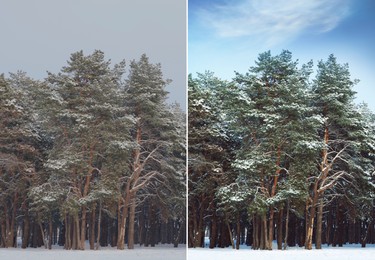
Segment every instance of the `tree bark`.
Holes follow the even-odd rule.
[[[118,228],[118,230],[117,249],[124,250],[125,246],[125,239],[126,225],[128,214],[129,207],[130,185],[130,179],[126,184],[125,194],[125,198],[123,198],[123,202],[122,204],[120,199],[118,203],[119,204],[118,208],[119,216],[120,216]]]
[[[95,203],[93,203],[91,211],[90,229],[90,236],[89,238],[90,250],[94,250],[95,248],[95,230],[96,212],[96,207]]]
[[[235,249],[234,241],[233,240],[233,236],[229,222],[227,217],[225,214],[225,222],[227,227],[230,240],[230,242],[233,250],[234,249]]]
[[[269,244],[267,228],[267,220],[266,215],[262,215],[261,220],[261,234],[260,245],[260,249],[272,249],[272,243],[271,246]]]
[[[241,213],[237,212],[237,217],[236,232],[236,248],[238,251],[240,247],[241,233],[240,218],[240,214]]]
[[[48,249],[51,249],[52,248],[53,232],[53,225],[52,214],[51,212],[49,219],[49,228],[48,243]]]
[[[25,214],[24,221],[23,229],[22,240],[22,248],[24,249],[28,247],[30,234],[30,221],[28,213],[28,211],[27,209]]]
[[[128,249],[134,249],[134,233],[135,217],[136,201],[134,197],[132,198],[131,198],[129,216],[129,224],[128,241]]]
[[[274,234],[274,207],[271,205],[269,213],[269,220],[268,235],[268,239],[266,242],[267,244],[265,249],[272,250],[272,245]],[[280,172],[279,166],[280,168],[281,154],[281,145],[278,146],[277,154],[277,158],[276,165],[277,169],[273,180],[273,185],[272,185],[270,197],[272,198],[275,196],[276,192],[277,185]]]
[[[86,206],[83,206],[82,209],[81,224],[80,228],[80,232],[78,232],[80,236],[79,243],[79,248],[80,250],[84,250],[85,248],[86,229],[86,220],[87,210]]]
[[[47,242],[43,227],[41,221],[38,221],[38,224],[40,228],[40,230],[42,237],[43,243],[45,247],[46,250],[48,247],[48,242]]]
[[[282,248],[282,235],[283,227],[282,222],[283,224],[283,209],[281,208],[279,212],[277,227],[277,240],[278,250],[281,250]]]
[[[101,213],[102,209],[102,204],[100,200],[99,205],[99,207],[98,212],[99,210],[97,229],[97,238],[96,245],[95,249],[98,250],[100,247],[100,243],[101,227],[101,221],[102,211]]]
[[[314,225],[315,216],[316,206],[316,201],[317,199],[315,195],[314,197],[309,214],[307,222],[306,232],[305,245],[305,249],[311,250],[312,248],[312,241]]]
[[[210,241],[209,248],[211,248],[212,249],[216,247],[217,241],[217,217],[215,212],[214,211],[211,224]]]
[[[322,226],[323,208],[323,199],[320,199],[319,202],[318,206],[317,219],[316,234],[315,245],[316,249],[321,249],[322,247]]]
[[[287,210],[285,224],[285,233],[284,244],[283,249],[286,250],[288,245],[288,241],[289,227],[289,198],[287,201]]]

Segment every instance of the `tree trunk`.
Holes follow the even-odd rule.
[[[65,236],[64,249],[71,249],[70,234],[70,229],[69,218],[67,214],[65,214]]]
[[[285,233],[284,244],[283,249],[286,250],[288,245],[288,239],[289,227],[288,229],[289,225],[289,198],[287,201],[287,210],[285,224]]]
[[[225,214],[225,222],[227,227],[230,240],[230,242],[233,250],[234,249],[235,249],[234,241],[233,240],[233,236],[229,222],[227,217]]]
[[[86,220],[87,210],[86,206],[83,206],[82,208],[82,212],[81,223],[80,232],[77,232],[80,234],[79,245],[78,245],[80,250],[84,250],[85,249],[86,231],[87,225]]]
[[[217,241],[217,219],[215,211],[213,214],[211,226],[210,238],[210,242],[209,247],[210,248],[212,249],[216,247]]]
[[[305,249],[311,250],[312,248],[312,241],[314,225],[315,213],[315,206],[312,206],[308,220],[306,231],[305,245]]]
[[[266,241],[266,249],[271,250],[272,250],[272,245],[274,234],[274,207],[271,205],[269,213],[269,221],[268,234],[268,238]],[[277,152],[277,157],[276,166],[277,168],[276,173],[273,180],[273,183],[270,196],[271,198],[275,197],[278,180],[278,179],[280,172],[279,165],[280,167],[281,155],[281,147],[279,144]]]
[[[279,212],[277,227],[277,240],[278,250],[281,250],[282,248],[282,238],[283,240],[282,236],[283,232],[282,234],[283,228],[282,224],[283,222],[283,209],[281,208]]]
[[[6,225],[5,234],[5,247],[16,247],[15,239],[16,211],[17,207],[18,193],[16,192],[13,197],[13,201],[10,202],[11,206],[10,205],[11,211],[10,218],[7,213],[8,209],[9,208],[5,205],[7,204],[6,202],[4,206],[5,218]]]
[[[28,212],[28,210],[26,210],[25,217],[24,216],[24,221],[22,237],[22,248],[24,249],[28,247],[30,234],[30,222]]]
[[[260,224],[259,217],[255,215],[253,215],[253,238],[252,249],[258,249],[260,248],[259,233],[259,228]]]
[[[274,210],[273,206],[271,206],[269,218],[268,233],[268,239],[266,241],[266,245],[265,249],[272,250],[272,245],[274,233]],[[276,180],[276,177],[275,178]],[[267,232],[267,229],[266,230]]]
[[[266,215],[262,215],[261,220],[261,234],[260,249],[268,249],[269,251],[270,247],[272,250],[272,243],[271,246],[269,244],[267,228],[267,220]]]
[[[128,249],[134,249],[134,233],[135,217],[136,201],[134,197],[132,198],[131,199],[129,215],[129,224],[128,241]]]
[[[320,199],[319,202],[318,206],[317,219],[316,234],[315,245],[316,249],[321,249],[322,239],[322,226],[323,208],[323,199]]]
[[[125,239],[126,225],[128,214],[129,207],[130,187],[130,181],[128,180],[125,191],[125,198],[123,198],[123,202],[122,204],[120,199],[118,203],[119,204],[118,209],[119,214],[120,218],[118,221],[119,221],[118,230],[117,249],[124,250],[125,246]]]
[[[48,249],[51,249],[52,247],[53,229],[52,214],[51,212],[49,219],[49,228],[48,243]]]
[[[91,211],[90,229],[90,236],[89,238],[90,250],[94,250],[95,248],[95,230],[96,212],[96,208],[95,203],[93,203]]]
[[[48,247],[48,242],[47,242],[43,227],[41,222],[39,220],[38,222],[40,229],[40,230],[42,237],[43,243],[45,247],[46,250]]]
[[[183,223],[179,223],[178,233],[177,234],[175,238],[174,239],[174,247],[177,248],[181,237],[182,231],[184,227]]]
[[[327,214],[327,218],[326,237],[326,242],[328,246],[330,246],[332,242],[332,228],[333,222],[332,218],[333,218],[332,206],[330,204],[329,209],[330,214]]]
[[[237,215],[237,219],[236,232],[236,249],[238,250],[240,247],[241,233],[240,218],[240,214],[238,211]]]
[[[73,224],[73,249],[80,249],[80,230],[79,219],[78,215],[75,215],[73,219],[74,223]]]
[[[310,209],[306,209],[308,213],[309,212],[308,216],[306,229],[305,248],[306,249],[311,250],[312,248],[312,243],[314,224],[316,209],[316,207],[318,199],[318,194],[317,190],[318,182],[315,182],[313,190],[313,197]]]
[[[102,212],[101,214],[102,208],[102,204],[100,200],[99,205],[99,210],[98,208],[99,213],[98,217],[97,232],[97,237],[96,248],[94,249],[98,250],[100,247],[100,243],[101,227],[101,218]]]

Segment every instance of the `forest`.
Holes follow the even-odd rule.
[[[321,250],[322,244],[334,247],[340,247],[347,243],[365,245],[375,243],[375,173],[375,116],[365,103],[356,104],[354,86],[358,81],[351,78],[348,64],[340,64],[334,55],[314,63],[299,64],[290,51],[283,50],[279,55],[272,55],[270,51],[261,53],[253,66],[244,74],[236,72],[231,81],[219,79],[213,72],[198,73],[196,77],[188,75],[188,247],[231,248],[239,249],[240,245],[247,245],[254,249],[271,250],[273,242],[279,250],[297,246],[309,250],[314,247]]]
[[[57,73],[47,72],[45,80],[35,80],[22,71],[0,76],[0,247],[43,247],[51,249],[53,245],[59,245],[67,249],[77,249],[84,250],[86,242],[91,250],[106,246],[133,249],[135,244],[152,247],[160,243],[177,245],[186,243],[186,139],[185,112],[176,104],[167,103],[168,93],[165,88],[171,81],[163,77],[161,65],[151,63],[144,53],[139,60],[132,60],[128,66],[124,61],[114,65],[106,59],[102,51],[97,50],[88,56],[81,51],[72,54],[66,65]]]

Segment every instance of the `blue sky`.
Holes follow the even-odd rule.
[[[63,1],[55,0],[35,0],[31,1],[19,0],[1,0],[0,15],[0,30],[1,34],[0,49],[0,73],[16,72],[21,69],[33,78],[42,79],[47,76],[46,70],[56,73],[64,66],[72,53],[81,50],[86,54],[90,54],[96,49],[104,51],[106,57],[116,63],[125,59],[128,66],[131,59],[139,59],[142,54],[146,53],[152,63],[161,62],[164,77],[174,80],[167,88],[170,93],[170,101],[178,101],[184,109],[186,102],[186,0],[139,0],[135,1],[111,0],[67,0]]]
[[[301,64],[313,59],[315,66],[319,60],[326,60],[332,52],[337,58],[339,63],[348,63],[352,77],[361,80],[354,89],[357,93],[357,102],[365,101],[375,113],[375,1],[371,0],[266,0],[239,0],[235,1],[225,0],[188,0],[188,71],[195,76],[197,72],[212,71],[220,78],[229,80],[234,77],[234,70],[244,74],[257,58],[259,53],[269,50],[275,55],[280,53],[284,49],[290,50],[294,58],[299,60]]]

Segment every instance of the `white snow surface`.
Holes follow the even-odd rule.
[[[323,249],[319,250],[314,249],[310,250],[306,250],[303,248],[295,247],[291,247],[286,250],[276,250],[277,246],[275,244],[272,250],[253,250],[249,247],[240,247],[240,250],[236,250],[231,248],[217,248],[213,249],[205,248],[188,248],[188,260],[201,260],[199,259],[208,260],[256,260],[371,260],[375,259],[375,245],[366,245],[366,248],[361,248],[359,244],[353,245],[346,244],[341,247],[331,247],[323,246]]]
[[[173,245],[156,245],[156,247],[145,247],[135,246],[135,249],[131,250],[126,249],[124,250],[117,250],[116,248],[104,247],[99,250],[65,250],[61,247],[54,247],[50,250],[44,248],[36,248],[38,249],[30,248],[25,249],[17,248],[0,248],[0,259],[3,260],[117,260],[121,259],[132,260],[186,260],[186,246],[180,244],[178,248],[174,248]]]

